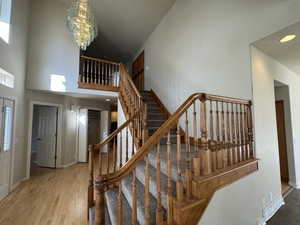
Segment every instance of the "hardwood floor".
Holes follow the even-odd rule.
[[[51,169],[37,169],[31,179],[23,183],[11,194],[5,199],[0,202],[0,225],[87,225],[87,187],[88,175],[87,164],[78,164],[69,168],[53,170]]]

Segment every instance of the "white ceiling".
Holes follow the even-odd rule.
[[[92,46],[98,51],[96,53],[92,51],[92,55],[99,53],[107,58],[127,62],[141,47],[151,33],[160,22],[164,16],[176,0],[91,0],[98,24],[99,28],[99,35],[96,41]],[[67,0],[62,0],[69,4]]]
[[[255,46],[279,62],[284,65],[292,71],[300,75],[300,22],[292,25],[263,39],[258,41],[254,43]],[[285,43],[280,43],[279,39],[289,34],[296,34],[297,38],[291,42]]]

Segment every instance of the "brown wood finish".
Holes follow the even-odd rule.
[[[132,72],[133,78],[132,78],[135,84],[140,91],[144,90],[144,71],[145,57],[144,50],[134,61],[132,65]]]
[[[280,100],[281,101],[276,101],[276,117],[277,125],[278,143],[279,151],[280,163],[280,167],[281,177],[282,181],[287,182],[289,182],[289,178],[288,161],[287,148],[286,139],[285,114],[284,105],[284,101]]]

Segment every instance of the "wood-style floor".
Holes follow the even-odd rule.
[[[5,199],[0,202],[0,225],[87,225],[87,185],[88,175],[87,164],[78,164],[69,168],[53,170],[51,169],[37,169],[34,173],[30,180],[23,183],[11,194]]]

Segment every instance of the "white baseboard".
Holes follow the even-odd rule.
[[[289,184],[290,186],[296,189],[300,189],[300,184],[295,183],[290,181]]]
[[[263,211],[263,218],[256,224],[259,225],[267,225],[267,221],[271,219],[275,214],[285,203],[284,204],[284,199],[281,197],[280,197],[270,205],[266,207]]]
[[[60,168],[66,168],[74,165],[77,164],[77,161],[75,161],[68,164],[60,166],[62,167]]]

